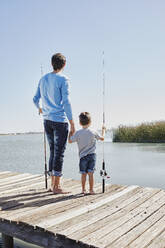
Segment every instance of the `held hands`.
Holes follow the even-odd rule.
[[[75,132],[75,128],[74,123],[70,123],[70,129],[68,138],[68,142],[71,143],[72,143],[71,136],[73,136]]]

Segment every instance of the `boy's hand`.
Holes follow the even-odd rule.
[[[42,110],[42,108],[39,108],[39,115],[43,113]]]
[[[103,124],[102,129],[102,136],[104,136],[106,131],[106,128]]]

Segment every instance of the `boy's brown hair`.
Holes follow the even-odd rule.
[[[91,123],[91,117],[89,112],[82,112],[81,114],[80,112],[79,118],[80,124],[83,126],[87,125]]]
[[[66,62],[66,60],[65,56],[60,53],[57,53],[53,55],[51,59],[51,61],[53,68],[55,71],[58,70],[62,69],[64,66]]]

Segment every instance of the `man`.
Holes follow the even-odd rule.
[[[73,122],[72,110],[69,98],[69,87],[68,78],[62,74],[63,69],[66,63],[66,58],[62,54],[58,53],[53,55],[51,61],[53,69],[53,72],[49,73],[45,75],[40,79],[36,93],[33,99],[34,104],[35,104],[39,111],[39,113],[43,113],[44,126],[50,148],[49,169],[48,173],[51,177],[51,190],[55,194],[61,193],[65,193],[60,187],[60,178],[62,175],[62,170],[64,153],[66,146],[67,139],[68,133],[68,119],[70,124],[70,130],[72,134],[75,132],[74,121]],[[40,97],[42,101],[42,109],[39,105]]]

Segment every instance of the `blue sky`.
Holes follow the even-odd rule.
[[[40,64],[43,64],[44,73],[51,71],[50,58],[56,52],[62,52],[67,57],[67,63],[64,73],[70,77],[71,83],[71,100],[73,108],[74,118],[78,128],[77,116],[82,111],[89,111],[92,115],[94,128],[100,128],[102,121],[102,51],[105,50],[106,98],[105,102],[106,116],[106,124],[108,128],[115,127],[121,124],[135,124],[148,121],[163,120],[165,115],[164,103],[165,81],[165,34],[164,30],[165,24],[165,0],[112,0],[65,0],[61,1],[51,0],[1,0],[0,5],[0,31],[1,43],[0,52],[1,56],[0,65],[1,72],[0,89],[1,122],[0,127],[0,133],[9,132],[42,131],[42,118],[38,116],[37,111],[32,101],[40,76]]]

